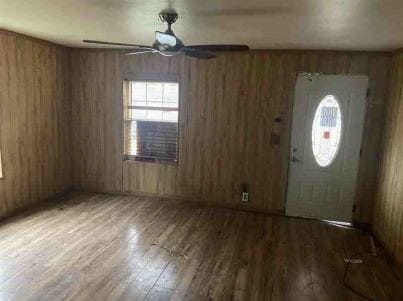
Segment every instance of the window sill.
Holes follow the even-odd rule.
[[[150,163],[165,164],[174,165],[178,165],[178,161],[176,160],[169,159],[153,158],[142,157],[138,156],[124,155],[123,157],[123,161],[134,162]]]

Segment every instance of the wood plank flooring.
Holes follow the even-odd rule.
[[[364,300],[341,285],[345,258],[370,249],[369,234],[339,227],[321,222],[253,213],[150,198],[81,193],[73,193],[59,202],[45,205],[5,221],[0,224],[0,300],[212,300]],[[347,281],[357,289],[377,300],[402,300],[402,284],[382,256],[364,255],[364,264],[352,265]]]

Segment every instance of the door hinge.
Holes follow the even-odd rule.
[[[360,159],[362,156],[363,150],[362,146],[360,149],[359,155]]]
[[[356,210],[356,205],[354,203],[352,210],[352,212],[355,212]]]
[[[371,91],[370,88],[368,88],[366,94],[366,98],[369,99]]]

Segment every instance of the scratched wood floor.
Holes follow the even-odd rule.
[[[73,193],[59,202],[45,205],[0,223],[0,300],[222,300],[363,300],[343,287],[341,280],[344,268],[344,258],[362,251],[370,250],[369,236],[365,233],[319,222],[253,213],[150,198],[80,193]],[[382,256],[376,258],[370,255],[365,257],[365,264],[353,265],[348,280],[353,286],[378,300],[402,300],[402,284]]]

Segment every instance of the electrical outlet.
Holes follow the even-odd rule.
[[[242,202],[248,202],[249,200],[249,194],[247,192],[243,192],[242,195]]]

